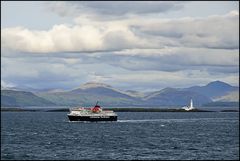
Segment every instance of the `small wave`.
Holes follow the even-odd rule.
[[[96,122],[88,121],[71,121],[67,120],[69,121],[64,120],[64,122],[69,123],[105,123],[103,124],[108,123],[136,123],[153,122],[169,122],[167,123],[176,122],[192,122],[199,121],[216,120],[228,120],[228,121],[232,119],[226,118],[181,118],[179,119],[149,119],[133,120],[125,120],[109,121],[100,121]],[[235,121],[235,119],[232,120]],[[163,126],[165,126],[164,124]]]
[[[86,121],[67,121],[65,122],[72,123],[92,123],[94,122]]]
[[[197,148],[193,148],[189,147],[191,148],[187,148],[187,150],[199,150]]]
[[[151,119],[135,120],[119,120],[116,122],[130,122],[134,123],[143,122],[185,122],[194,121],[209,120],[228,120],[230,119],[222,118],[183,118],[179,119]]]
[[[164,119],[146,119],[144,120],[119,120],[116,122],[132,122],[134,123],[137,122],[135,123],[140,122],[152,122],[161,121]]]
[[[103,124],[109,123],[113,123],[117,121],[65,121],[63,122],[72,123],[87,123],[91,124],[98,123],[98,124],[101,123],[105,123]]]

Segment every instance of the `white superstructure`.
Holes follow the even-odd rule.
[[[117,114],[110,110],[102,110],[102,108],[98,105],[98,101],[95,106],[91,108],[87,108],[79,107],[70,109],[70,113],[68,115],[69,120],[72,121],[89,121],[93,122],[102,121],[117,121]]]
[[[106,110],[99,109],[99,111],[98,112],[94,112],[90,109],[86,109],[82,107],[78,108],[74,108],[70,109],[70,113],[67,115],[76,116],[92,116],[90,117],[95,116],[117,116],[116,112],[115,114],[114,111]]]

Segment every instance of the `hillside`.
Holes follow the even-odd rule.
[[[123,106],[134,105],[138,105],[140,100],[138,100],[135,98],[125,93],[113,88],[110,86],[105,84],[99,83],[86,83],[78,88],[68,91],[64,92],[48,93],[38,93],[38,97],[39,96],[53,102],[58,105],[80,106],[90,106],[95,105],[96,101],[100,101],[102,106]]]
[[[50,101],[47,100],[43,98],[39,97],[34,94],[30,92],[21,91],[9,90],[1,90],[1,107],[15,107],[32,106],[49,106],[56,105]]]
[[[70,91],[67,93],[76,94],[85,94],[96,95],[100,95],[112,97],[116,97],[123,98],[132,99],[132,97],[126,93],[116,89],[108,85],[101,83],[88,83],[84,84],[78,88]]]
[[[214,101],[227,102],[238,102],[239,100],[239,92],[237,89],[236,91],[232,91],[228,93],[225,95],[215,98]]]
[[[239,94],[238,87],[234,87],[227,84],[219,81],[215,81],[210,83],[205,86],[196,86],[182,89],[178,88],[165,88],[159,91],[155,91],[146,93],[139,91],[128,90],[126,91],[122,91],[111,86],[106,84],[100,83],[96,83],[92,82],[84,84],[74,89],[70,90],[53,89],[49,90],[38,90],[38,92],[33,93],[31,92],[17,91],[17,89],[11,90],[1,90],[1,96],[2,106],[52,106],[56,105],[65,106],[93,106],[98,100],[102,106],[109,107],[116,107],[137,106],[148,107],[153,106],[157,107],[162,106],[184,106],[189,104],[190,99],[193,99],[194,106],[213,105],[225,105],[227,101],[232,105],[237,105],[238,101]]]
[[[239,90],[239,87],[235,87],[223,82],[219,81],[213,81],[215,82],[211,82],[205,86],[195,86],[188,88],[186,88],[183,90],[196,92],[211,98],[212,99],[222,96],[223,96],[229,93],[230,92]]]
[[[194,105],[199,106],[206,103],[212,102],[210,98],[207,97],[196,92],[189,91],[185,91],[180,89],[169,88],[165,88],[165,89],[153,93],[144,98],[147,102],[147,104],[165,105],[174,106],[182,106],[187,105],[189,104],[189,100],[192,99],[194,100]]]

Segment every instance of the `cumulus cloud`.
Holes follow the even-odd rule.
[[[49,30],[31,30],[21,27],[7,28],[1,29],[2,33],[1,38],[3,47],[25,52],[45,53],[50,52],[89,52],[100,51],[119,50],[135,48],[147,49],[152,48],[162,48],[165,46],[173,46],[198,47],[221,49],[239,49],[239,22],[239,16],[238,11],[232,11],[226,15],[220,16],[212,16],[205,18],[184,18],[175,20],[173,19],[161,19],[155,18],[145,19],[142,17],[136,16],[123,20],[110,20],[106,22],[100,21],[92,21],[83,16],[81,16],[75,19],[76,24],[71,26],[66,24],[56,25]]]
[[[73,51],[96,50],[100,49],[102,41],[101,40],[101,35],[97,29],[90,26],[82,26],[84,27],[77,26],[73,27],[69,27],[65,25],[55,25],[51,30],[47,31],[31,31],[25,28],[19,27],[2,29],[2,41],[3,47],[10,48],[20,51],[30,52],[43,53],[50,52]]]
[[[84,26],[74,26],[72,27],[64,25],[55,25],[51,30],[47,31],[32,31],[28,29],[20,27],[2,29],[2,34],[1,38],[3,47],[13,49],[18,51],[27,52],[43,53],[52,52],[88,52],[110,50],[120,50],[123,48],[142,47],[146,44],[149,44],[144,38],[142,39],[134,35],[131,31],[126,28],[115,28],[108,27],[102,31],[99,27],[86,25]]]

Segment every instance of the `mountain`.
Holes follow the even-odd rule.
[[[239,87],[234,87],[226,83],[218,81],[214,81],[204,86],[195,86],[187,88],[165,88],[159,91],[155,91],[146,93],[131,90],[123,91],[117,89],[109,85],[101,83],[90,82],[82,85],[77,88],[70,90],[61,90],[57,89],[43,90],[38,90],[38,92],[28,92],[12,90],[1,90],[1,99],[3,103],[0,105],[11,106],[48,106],[52,105],[69,106],[92,106],[98,101],[104,107],[108,107],[137,106],[183,106],[189,104],[190,99],[193,99],[194,106],[202,106],[207,104],[214,105],[213,101],[222,102],[221,104],[225,105],[228,100],[233,106],[235,101],[240,102],[238,101],[239,93]]]
[[[232,91],[230,92],[225,95],[215,98],[214,101],[225,102],[239,102],[239,91]]]
[[[100,101],[101,105],[104,106],[118,106],[139,105],[138,101],[142,101],[140,100],[135,99],[137,98],[131,96],[126,93],[116,89],[108,85],[101,83],[96,83],[90,82],[92,83],[88,83],[84,84],[78,88],[68,91],[64,92],[48,93],[38,93],[37,95],[52,102],[53,102],[58,105],[80,106],[90,106],[95,105],[96,101]]]
[[[1,90],[9,90],[20,91],[20,89],[16,87],[9,87],[1,86]],[[24,89],[23,91],[25,91]]]
[[[54,93],[63,92],[66,90],[60,89],[45,89],[43,90],[38,90],[34,92],[37,93],[44,93],[42,92],[50,93]]]
[[[163,106],[167,106],[165,105],[172,106],[181,106],[188,105],[190,100],[193,99],[194,101],[194,105],[196,106],[200,106],[203,104],[208,103],[213,101],[209,98],[196,92],[181,90],[183,89],[169,88],[165,88],[165,89],[158,91],[152,93],[143,99],[148,103],[146,104],[153,104]]]
[[[231,102],[227,101],[229,102],[216,101],[215,102],[211,102],[203,105],[205,107],[239,107],[239,101],[237,102]]]
[[[239,90],[239,87],[235,87],[223,82],[219,81],[213,81],[215,82],[211,82],[205,86],[194,86],[189,88],[185,88],[184,90],[189,91],[196,92],[200,94],[204,95],[211,98],[212,99],[222,96],[223,96],[230,92]]]
[[[230,92],[223,96],[218,97],[214,99],[214,102],[208,103],[203,106],[209,106],[207,107],[214,106],[222,106],[227,107],[225,106],[234,107],[239,107],[239,91],[234,91]]]
[[[84,84],[79,88],[75,89],[69,92],[72,93],[79,94],[84,93],[84,94],[101,95],[113,97],[130,98],[132,97],[130,96],[126,93],[119,90],[115,89],[109,85],[108,85],[101,83],[95,83],[92,82]]]
[[[18,86],[10,87],[1,86],[1,90],[10,90],[19,91],[23,91],[35,93],[42,92],[48,92],[50,93],[59,92],[66,91],[62,89],[50,88],[38,89],[25,86],[20,86],[22,87]]]
[[[37,96],[34,94],[30,92],[21,91],[9,90],[1,90],[1,107],[15,107],[32,106],[50,106],[55,105],[55,104],[49,101]]]
[[[127,90],[126,93],[127,94],[133,97],[141,98],[145,97],[146,94],[144,93],[132,90]]]

